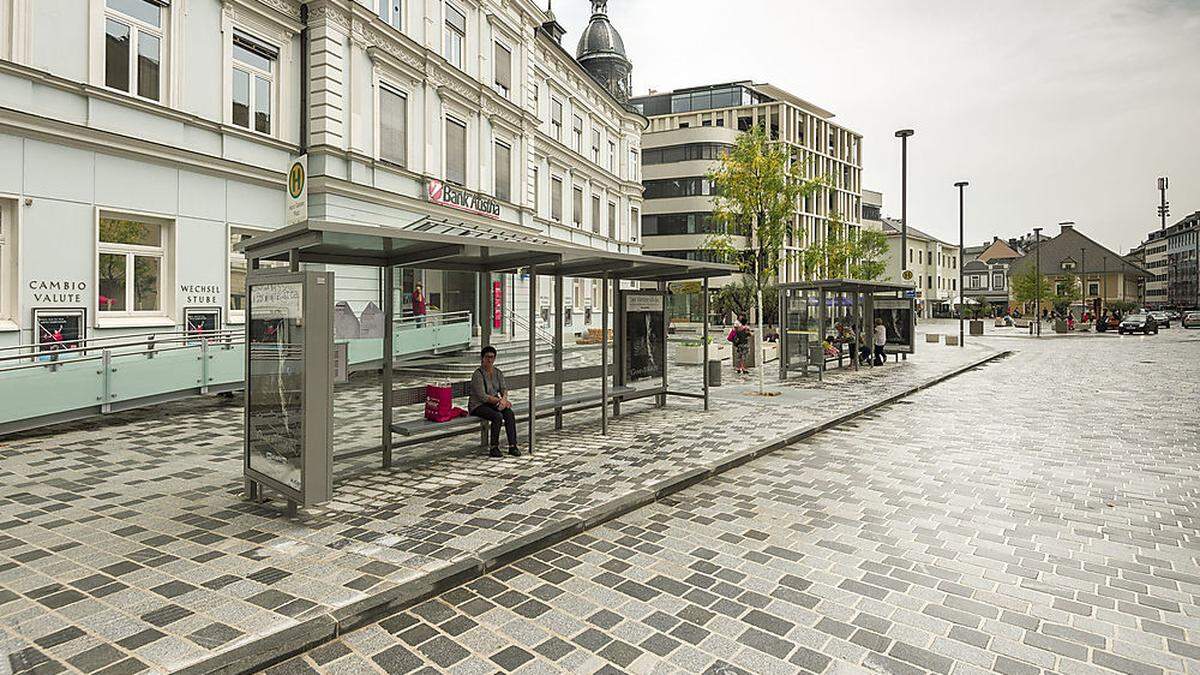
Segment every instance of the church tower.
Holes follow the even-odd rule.
[[[583,67],[621,103],[627,105],[631,94],[631,78],[632,64],[627,56],[622,38],[611,23],[607,14],[607,0],[592,0],[592,14],[588,25],[583,32],[578,43],[576,58]]]

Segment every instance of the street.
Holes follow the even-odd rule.
[[[1200,332],[1171,329],[1154,338],[1007,339],[1016,354],[702,483],[275,667],[274,672],[444,671],[449,672],[748,672],[839,671],[854,666],[885,672],[1200,672],[1200,441],[1194,412],[1200,396]]]

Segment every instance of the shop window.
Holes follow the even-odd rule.
[[[105,86],[159,102],[161,94],[165,13],[169,3],[165,0],[105,0]]]
[[[98,311],[103,315],[135,315],[139,313],[165,314],[164,303],[164,276],[168,264],[167,256],[169,227],[166,223],[110,214],[102,214],[99,222],[97,256]]]
[[[269,135],[273,132],[274,88],[279,53],[278,48],[236,29],[233,34],[232,57],[232,83],[231,120],[234,125]]]
[[[379,120],[380,158],[401,166],[407,166],[407,98],[403,92],[385,85],[380,87]]]
[[[445,10],[444,34],[443,47],[443,55],[446,60],[457,68],[462,69],[464,58],[466,31],[466,17],[464,12],[451,3],[447,2],[444,4]]]

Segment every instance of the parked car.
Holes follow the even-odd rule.
[[[1111,330],[1118,330],[1121,321],[1113,313],[1100,318],[1096,322],[1096,332],[1105,332]]]
[[[1176,310],[1167,310],[1168,317],[1172,320],[1177,320],[1181,318],[1180,312]]]
[[[1187,328],[1200,328],[1200,311],[1189,311],[1184,314],[1182,320],[1182,327]]]
[[[1164,310],[1156,311],[1149,312],[1149,316],[1153,318],[1158,326],[1164,328],[1170,328],[1171,317],[1169,312]]]
[[[1156,321],[1152,314],[1132,314],[1125,317],[1120,323],[1118,327],[1119,334],[1140,332],[1144,334],[1157,334],[1159,329]]]

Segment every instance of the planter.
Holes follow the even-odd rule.
[[[984,322],[981,320],[971,320],[969,323],[969,331],[971,336],[982,336],[984,333]],[[1001,321],[1000,325],[1002,325]]]
[[[680,344],[676,350],[675,362],[680,365],[701,365],[703,358],[703,344],[698,344],[693,346]],[[732,345],[714,343],[709,344],[709,360],[727,361],[732,359]]]
[[[770,362],[779,359],[779,344],[776,342],[765,342],[763,352],[764,362]],[[757,367],[758,345],[757,340],[752,346],[747,359],[747,367]]]

